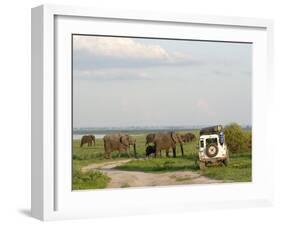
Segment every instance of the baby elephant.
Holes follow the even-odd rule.
[[[153,146],[149,145],[148,147],[147,145],[146,152],[146,157],[148,157],[153,154],[154,156],[156,152],[156,150],[155,146]]]

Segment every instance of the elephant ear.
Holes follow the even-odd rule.
[[[120,138],[120,143],[126,146],[130,145],[128,143],[128,136],[126,135],[122,135]]]

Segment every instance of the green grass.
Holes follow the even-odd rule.
[[[252,168],[251,153],[249,152],[245,152],[247,153],[233,154],[231,155],[229,164],[227,167],[221,166],[222,167],[216,166],[208,166],[204,172],[204,175],[211,178],[216,179],[223,180],[226,182],[248,182],[252,180]]]
[[[134,171],[149,172],[162,172],[182,170],[189,170],[201,173],[205,176],[214,179],[222,180],[226,182],[247,182],[251,181],[251,175],[252,177],[251,168],[251,153],[243,153],[241,154],[234,154],[230,156],[230,161],[228,166],[226,167],[223,165],[209,165],[204,171],[200,171],[198,164],[196,164],[194,158],[190,156],[181,157],[173,158],[160,158],[145,160],[134,160],[115,168],[122,170]]]
[[[252,175],[251,168],[251,152],[238,152],[240,153],[230,155],[229,167],[219,166],[208,166],[202,173],[196,163],[195,163],[198,158],[197,144],[197,140],[189,143],[184,144],[184,157],[181,157],[180,149],[177,145],[177,157],[166,158],[164,150],[161,157],[145,159],[145,140],[146,134],[139,134],[135,136],[137,142],[136,149],[138,159],[135,159],[125,164],[116,168],[131,171],[154,172],[164,172],[182,170],[191,170],[202,174],[210,178],[222,180],[226,182],[244,182],[251,181]],[[105,159],[104,156],[103,139],[96,139],[96,146],[89,147],[85,146],[80,149],[80,141],[76,140],[73,141],[73,189],[86,189],[101,188],[105,187],[109,181],[108,177],[104,174],[102,175],[95,173],[89,173],[91,172],[83,173],[81,171],[81,167],[94,163],[98,163],[123,159],[128,159],[127,153],[123,153],[119,159],[118,156],[118,152],[112,152],[112,159]],[[192,131],[198,138],[198,131]],[[133,151],[131,148],[131,153],[133,157]],[[170,152],[170,156],[172,156],[172,152]],[[125,188],[128,185],[124,185]]]
[[[76,167],[74,167],[73,170],[73,176],[72,174],[73,182],[73,190],[88,189],[94,189],[105,188],[110,180],[110,178],[105,174],[99,171],[96,171],[92,172],[93,171],[86,172],[82,172],[80,168]]]
[[[127,183],[123,184],[122,184],[121,188],[127,188],[131,186]]]
[[[164,158],[153,158],[146,160],[134,160],[120,166],[117,166],[116,169],[131,171],[154,172],[172,171],[183,170],[194,170],[199,169],[194,160],[179,157],[175,158],[168,158],[162,157]]]
[[[78,161],[78,162],[87,164],[88,162],[93,163],[104,161],[106,161],[104,157],[104,153],[103,140],[101,139],[96,139],[96,146],[88,147],[85,144],[84,147],[80,148],[80,141],[78,140],[74,140],[73,143],[73,161]],[[145,140],[146,134],[139,134],[134,136],[136,139],[136,149],[137,155],[140,159],[145,157]],[[190,143],[184,144],[184,150],[186,155],[191,156],[189,155],[194,155],[194,153],[198,153],[196,151],[196,145],[197,143],[195,141]],[[121,159],[120,158],[118,158],[118,153],[116,151],[112,153],[112,159]],[[122,152],[121,157],[122,158],[127,159],[128,157],[127,153],[123,153]],[[177,156],[181,156],[180,149],[181,148],[177,147]],[[133,157],[133,149],[131,146],[131,153]],[[164,156],[165,155],[164,151],[162,151],[162,155]],[[192,131],[194,132],[198,135],[198,131]]]

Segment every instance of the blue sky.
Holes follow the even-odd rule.
[[[224,124],[235,122],[244,125],[251,125],[251,93],[252,49],[251,44],[176,40],[169,40],[88,36],[82,36],[74,35],[73,40],[73,127],[146,126],[178,126]]]

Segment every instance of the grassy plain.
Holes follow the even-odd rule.
[[[168,157],[170,158],[165,157],[164,150],[161,157],[145,159],[145,140],[146,134],[138,134],[133,135],[137,141],[136,149],[138,158],[115,168],[130,171],[153,172],[165,172],[181,170],[186,170],[198,172],[205,176],[209,177],[209,178],[222,180],[225,182],[247,182],[251,181],[252,175],[251,152],[245,152],[241,151],[238,153],[230,154],[230,161],[228,167],[217,165],[207,167],[205,171],[200,171],[197,163],[198,156],[197,147],[197,140],[184,144],[184,157],[181,156],[180,149],[181,148],[177,147],[177,158]],[[113,152],[111,160],[104,158],[103,139],[96,139],[96,145],[89,147],[85,146],[80,149],[80,140],[73,140],[73,151],[72,155],[73,161],[73,189],[84,189],[105,188],[110,179],[106,174],[98,171],[92,172],[82,172],[81,167],[94,163],[99,163],[123,159],[128,159],[127,153],[123,153],[119,159],[117,152]],[[192,131],[192,132],[198,137],[198,131]],[[130,153],[134,153],[132,149]],[[171,152],[169,156],[173,156]]]

